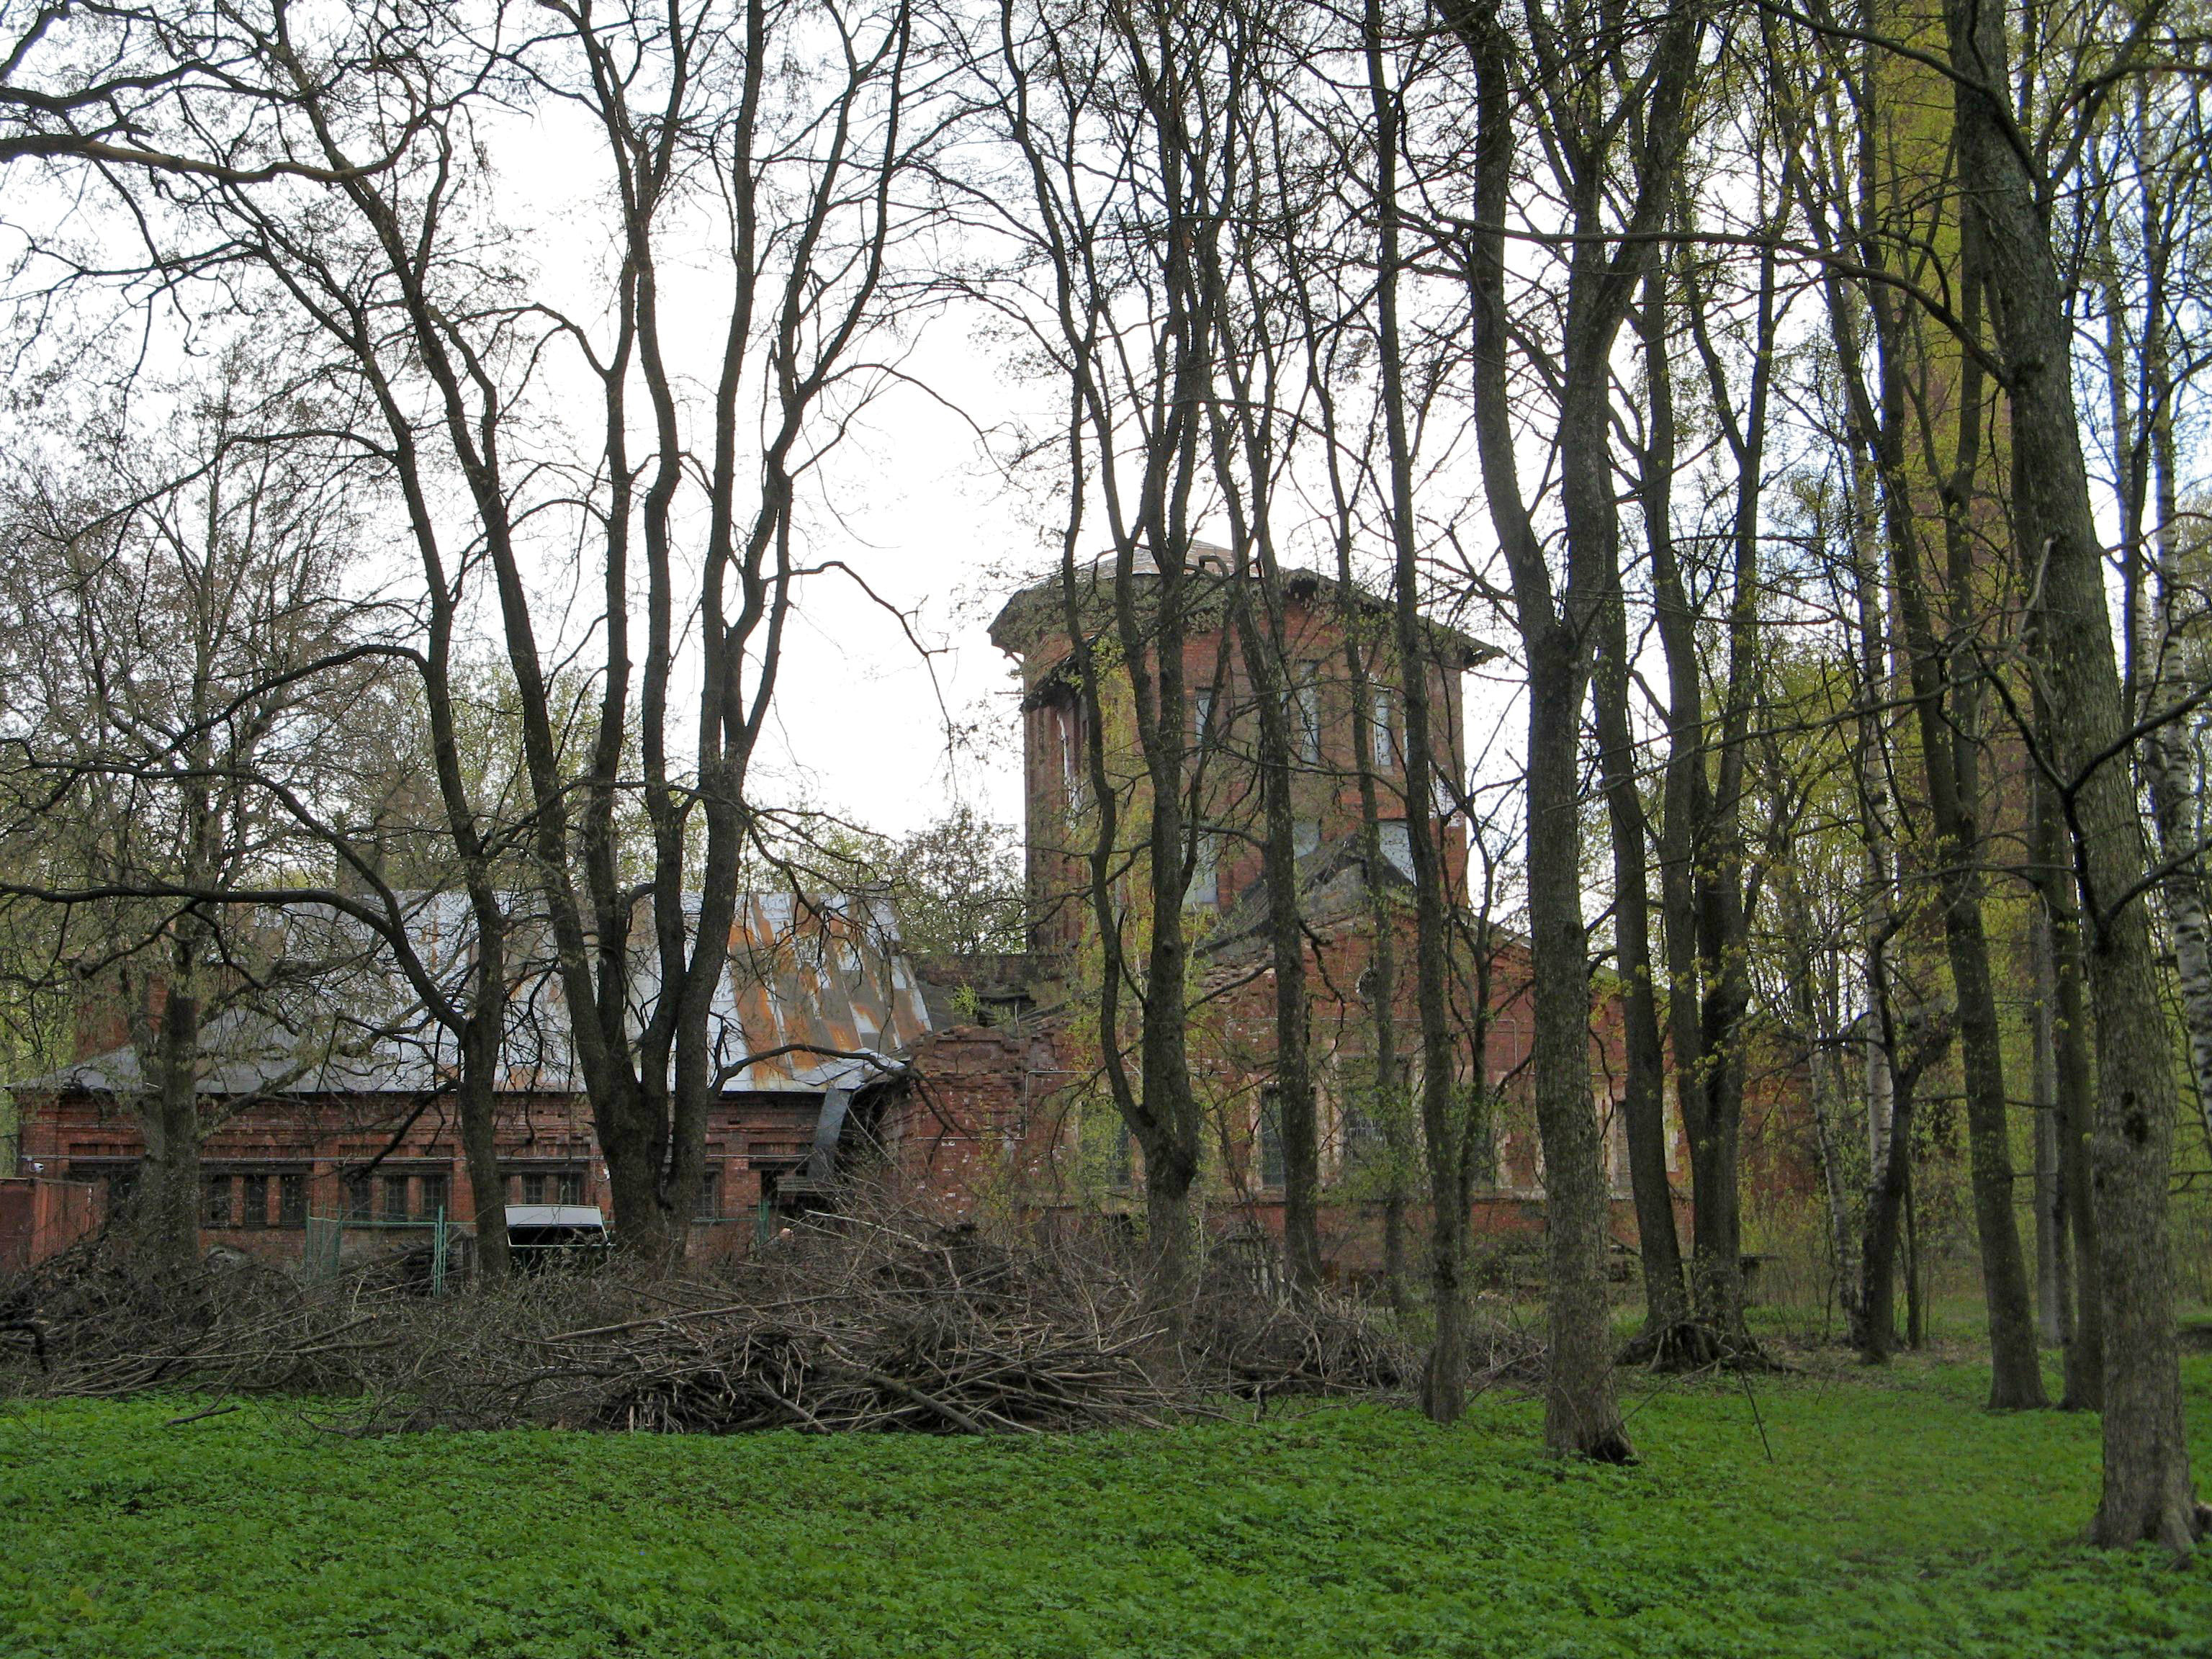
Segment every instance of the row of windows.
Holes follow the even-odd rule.
[[[308,1176],[305,1170],[234,1176],[225,1173],[205,1173],[202,1183],[202,1225],[227,1228],[304,1227],[307,1215]],[[111,1177],[111,1196],[115,1188]]]
[[[1297,763],[1319,766],[1323,757],[1320,664],[1313,662],[1295,664],[1290,691],[1291,711],[1291,740]],[[1395,695],[1387,688],[1369,688],[1366,726],[1372,764],[1380,769],[1396,766],[1398,753]],[[1212,689],[1201,689],[1193,692],[1193,741],[1201,748],[1223,736],[1216,723],[1217,696]]]
[[[303,1170],[266,1172],[207,1171],[201,1176],[201,1225],[222,1229],[302,1228],[308,1218],[309,1172]],[[343,1178],[344,1218],[354,1223],[432,1221],[442,1209],[452,1218],[452,1178],[446,1171],[388,1171],[353,1174]],[[582,1169],[511,1172],[507,1175],[505,1200],[508,1204],[578,1206],[586,1203],[586,1176]],[[108,1215],[120,1215],[133,1200],[140,1182],[138,1164],[116,1164],[100,1171]],[[721,1213],[721,1172],[711,1170],[704,1173],[696,1219],[715,1220]]]
[[[1296,664],[1291,690],[1293,756],[1299,764],[1318,767],[1323,761],[1323,729],[1319,663]],[[1070,811],[1079,810],[1085,800],[1087,772],[1087,726],[1080,703],[1072,699],[1054,704],[1051,716],[1060,755],[1062,791]],[[1370,688],[1365,720],[1371,763],[1377,769],[1394,769],[1400,762],[1396,693],[1383,688]],[[1216,725],[1217,696],[1212,689],[1199,689],[1192,694],[1193,742],[1201,749],[1224,735]]]

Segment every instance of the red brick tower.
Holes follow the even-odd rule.
[[[1357,836],[1362,825],[1355,726],[1364,722],[1386,854],[1407,869],[1402,697],[1387,601],[1362,589],[1347,597],[1337,580],[1309,570],[1284,572],[1297,851],[1302,858]],[[1065,951],[1083,932],[1091,788],[1085,714],[1072,667],[1063,585],[1056,575],[1015,593],[994,621],[990,635],[1020,666],[1024,725],[1025,831],[1033,951]],[[1259,731],[1253,684],[1231,617],[1228,554],[1194,544],[1183,662],[1199,838],[1188,908],[1212,912],[1231,907],[1260,881],[1263,865],[1256,755]],[[1113,562],[1109,556],[1079,574],[1078,612],[1098,651],[1107,773],[1121,798],[1142,806],[1144,772],[1128,714],[1127,680],[1111,671],[1121,654],[1112,604]],[[1430,626],[1431,730],[1451,747],[1439,768],[1462,778],[1462,673],[1496,653],[1457,629]],[[1443,833],[1448,866],[1455,886],[1464,873],[1465,840],[1455,814]],[[1150,560],[1140,556],[1133,579],[1151,587],[1158,579]],[[1438,808],[1455,811],[1449,791],[1439,788]],[[1366,684],[1355,688],[1354,661]]]

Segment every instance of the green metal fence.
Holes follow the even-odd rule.
[[[430,1293],[441,1296],[446,1291],[456,1228],[448,1222],[447,1210],[441,1205],[433,1217],[398,1218],[360,1218],[309,1215],[307,1218],[303,1266],[310,1279],[323,1280],[336,1277],[341,1269],[344,1234],[349,1231],[382,1231],[429,1232],[431,1246]]]

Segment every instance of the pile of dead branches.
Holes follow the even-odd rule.
[[[379,1297],[368,1273],[331,1286],[308,1289],[285,1271],[226,1252],[186,1270],[150,1267],[144,1256],[102,1237],[85,1242],[0,1286],[0,1386],[51,1396],[117,1397],[166,1389],[310,1394],[351,1391],[361,1357],[375,1350],[379,1304],[399,1300],[389,1293]]]
[[[1199,1404],[1176,1374],[1170,1322],[1113,1263],[988,1243],[974,1231],[850,1216],[807,1229],[719,1277],[643,1282],[611,1273],[477,1298],[468,1311],[453,1303],[421,1317],[445,1328],[435,1340],[406,1345],[440,1364],[373,1376],[363,1414],[391,1425],[541,1423],[548,1425],[727,1433],[764,1428],[1000,1433],[1161,1422]]]
[[[374,1264],[320,1285],[255,1263],[211,1264],[191,1274],[155,1281],[98,1249],[82,1250],[0,1291],[0,1316],[35,1328],[43,1355],[20,1341],[0,1349],[0,1389],[44,1395],[117,1395],[160,1389],[309,1396],[326,1422],[362,1431],[520,1425],[720,1433],[770,1428],[1004,1434],[1162,1423],[1219,1409],[1226,1401],[1308,1394],[1395,1395],[1418,1375],[1417,1351],[1380,1311],[1348,1295],[1294,1303],[1241,1277],[1233,1264],[1164,1304],[1126,1245],[1105,1237],[998,1237],[855,1201],[772,1243],[746,1260],[677,1278],[614,1264],[544,1274],[439,1297]]]

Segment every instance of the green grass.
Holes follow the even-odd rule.
[[[1264,1422],[1036,1441],[760,1436],[729,1440],[518,1432],[346,1440],[264,1404],[172,1430],[176,1402],[61,1403],[0,1409],[0,1651],[13,1656],[1856,1656],[2212,1655],[2212,1562],[2175,1571],[2154,1553],[2099,1554],[2076,1541],[2095,1498],[2097,1423],[2052,1413],[1996,1418],[1977,1408],[1984,1376],[1963,1365],[1758,1384],[1771,1464],[1741,1389],[1693,1383],[1639,1395],[1631,1425],[1646,1461],[1630,1470],[1558,1467],[1540,1455],[1533,1404],[1493,1394],[1449,1431],[1379,1407],[1326,1408]],[[2212,1465],[2212,1361],[2189,1362],[2199,1459]]]

